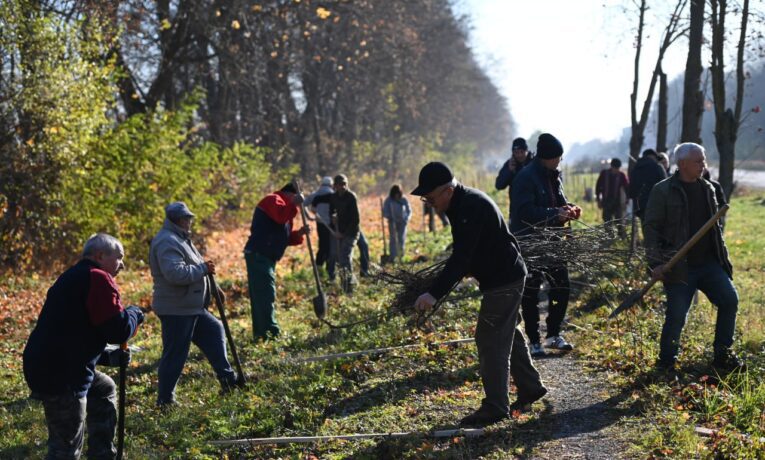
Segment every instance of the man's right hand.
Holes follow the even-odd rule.
[[[216,272],[215,263],[212,261],[207,261],[203,263],[205,264],[207,271],[207,273],[212,275],[216,274]]]

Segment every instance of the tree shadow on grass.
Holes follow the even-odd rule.
[[[448,390],[463,386],[466,382],[478,380],[478,365],[474,365],[451,372],[425,370],[418,372],[413,376],[407,376],[382,382],[359,393],[336,402],[325,409],[325,416],[334,415],[347,416],[379,406],[402,400],[411,394],[412,390],[419,392],[427,390]]]

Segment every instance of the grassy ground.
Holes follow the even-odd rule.
[[[128,372],[127,449],[130,458],[365,458],[503,458],[529,455],[512,431],[541,417],[540,411],[490,427],[488,436],[478,439],[456,437],[439,440],[416,436],[392,440],[336,441],[302,445],[217,448],[209,440],[250,437],[324,435],[354,433],[419,431],[453,427],[460,417],[479,405],[482,396],[474,345],[444,346],[424,345],[380,356],[301,364],[295,358],[413,343],[424,344],[472,336],[477,302],[468,300],[444,309],[444,316],[435,319],[436,331],[427,333],[411,329],[404,317],[396,316],[376,324],[333,330],[314,319],[310,301],[314,294],[306,250],[292,247],[278,266],[278,317],[284,336],[277,341],[252,344],[244,264],[240,253],[246,230],[208,234],[209,256],[220,263],[219,280],[228,294],[228,314],[243,365],[252,378],[248,389],[220,396],[214,376],[204,357],[194,348],[177,391],[180,405],[168,414],[153,408],[156,395],[156,365],[161,351],[159,320],[151,315],[131,344],[139,348]],[[736,282],[741,298],[736,349],[748,355],[750,365],[748,373],[719,379],[707,366],[715,311],[702,296],[684,332],[683,374],[675,380],[652,374],[651,367],[657,353],[661,292],[655,288],[643,309],[637,309],[610,323],[604,293],[618,300],[620,279],[633,277],[615,270],[614,281],[577,298],[572,308],[569,338],[577,344],[580,359],[594,370],[603,370],[641,404],[646,422],[625,435],[634,439],[634,455],[678,457],[757,457],[762,451],[765,432],[764,335],[763,321],[765,274],[761,260],[765,238],[757,231],[765,221],[763,195],[751,194],[735,199],[729,216],[726,236],[736,270]],[[0,303],[0,333],[3,339],[0,363],[0,458],[39,458],[44,455],[46,434],[41,406],[27,399],[28,392],[21,373],[21,350],[50,279],[27,277],[3,281]],[[352,297],[341,295],[335,286],[328,287],[330,321],[347,322],[384,312],[393,293],[364,281]],[[450,242],[448,231],[426,236],[420,232],[419,203],[412,202],[416,212],[410,228],[409,259],[435,256]],[[131,269],[117,278],[127,302],[148,304],[150,283],[144,264],[132,257]],[[382,254],[377,200],[366,200],[364,230],[371,242],[373,259]],[[584,187],[595,181],[593,175],[570,180],[569,199],[581,204]],[[599,221],[594,203],[587,203],[583,219],[589,224]],[[692,430],[699,425],[717,430],[712,437],[701,437]],[[507,193],[492,192],[503,210],[507,210]]]

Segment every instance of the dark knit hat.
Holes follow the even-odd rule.
[[[519,137],[515,139],[514,140],[512,144],[512,150],[522,149],[523,150],[528,150],[528,146],[526,141],[523,137]]]
[[[412,195],[423,196],[429,193],[438,187],[452,181],[454,177],[450,169],[446,164],[439,162],[430,162],[423,167],[419,174],[418,186],[411,192]]]
[[[291,182],[283,186],[280,190],[282,192],[297,194],[297,189],[294,183]]]
[[[563,155],[563,147],[559,140],[549,133],[543,133],[538,138],[536,155],[542,159],[552,159],[557,158]]]

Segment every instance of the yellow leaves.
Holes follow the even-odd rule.
[[[327,9],[323,7],[319,7],[315,10],[317,15],[320,19],[325,20],[331,15],[331,12]]]
[[[262,12],[263,10],[262,6],[258,4],[256,4],[252,6],[251,9],[252,12]]]
[[[239,30],[241,26],[239,21],[235,19],[235,20],[232,21],[231,26],[234,30]]]
[[[278,53],[277,51],[273,51],[270,53],[270,57],[273,58],[274,58],[278,57]]]
[[[162,30],[169,30],[171,27],[172,29],[172,23],[166,18],[165,18],[161,21],[160,28]]]

